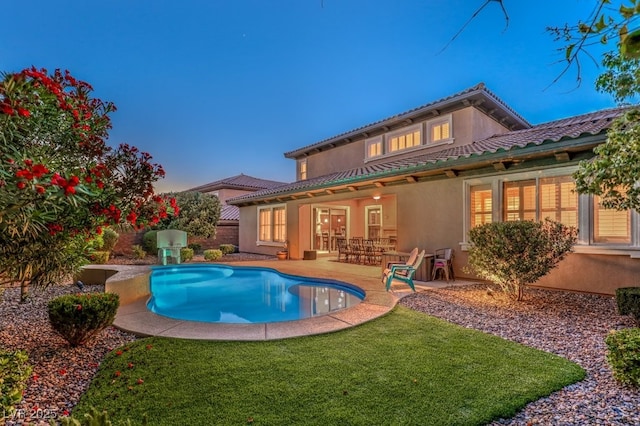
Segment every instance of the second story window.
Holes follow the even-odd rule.
[[[307,159],[302,159],[298,161],[299,180],[306,180],[307,178]]]
[[[365,140],[366,150],[366,158],[371,158],[379,156],[383,154],[383,140],[382,136],[377,136],[377,137]]]
[[[452,139],[451,131],[452,125],[452,120],[451,115],[445,117],[432,120],[427,123],[427,126],[429,137],[428,143],[444,142]]]
[[[416,125],[387,134],[387,152],[390,153],[399,151],[421,145],[421,125]]]

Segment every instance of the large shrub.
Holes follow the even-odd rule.
[[[210,194],[205,194],[198,192],[192,191],[190,192],[184,192],[167,194],[164,196],[175,198],[180,207],[180,215],[171,217],[169,216],[163,219],[156,225],[156,229],[177,229],[187,232],[190,236],[206,238],[215,238],[216,232],[216,226],[220,216],[221,206],[218,198]]]
[[[0,408],[5,416],[9,416],[14,410],[14,405],[18,403],[22,400],[23,392],[32,370],[28,363],[28,357],[25,351],[18,350],[14,352],[4,351],[0,351]]]
[[[51,300],[48,305],[49,320],[54,329],[73,346],[80,345],[105,328],[113,323],[119,304],[119,296],[114,293],[86,293],[60,296]]]
[[[634,318],[638,326],[640,326],[640,287],[626,287],[616,289],[616,299],[618,311],[620,315],[629,315]]]
[[[631,328],[617,331],[611,331],[608,335],[605,340],[608,350],[606,358],[612,369],[614,376],[619,382],[635,386],[640,386],[640,328]]]
[[[524,286],[534,283],[545,275],[561,261],[571,250],[576,240],[577,230],[554,221],[547,219],[543,222],[526,221],[498,222],[485,224],[477,226],[469,231],[470,246],[468,259],[470,270],[480,277],[499,285],[508,296],[515,300],[522,300]]]
[[[77,237],[84,241],[96,235],[103,226],[127,221],[137,228],[175,214],[177,205],[166,206],[164,198],[154,195],[152,184],[165,174],[160,165],[152,163],[150,155],[126,144],[113,148],[106,143],[111,125],[110,115],[115,109],[114,104],[92,97],[92,87],[87,83],[76,79],[70,73],[57,70],[51,74],[46,70],[33,67],[20,72],[1,74],[0,86],[0,283],[19,283],[22,289],[21,298],[26,299],[28,285],[46,285],[54,283],[62,276],[73,272],[86,263],[87,247],[74,241]],[[79,252],[60,256],[56,254],[71,246]]]

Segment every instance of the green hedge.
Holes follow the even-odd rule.
[[[635,320],[639,327],[640,325],[640,287],[627,287],[616,289],[616,299],[619,315],[631,315]]]
[[[48,305],[49,320],[54,329],[73,346],[80,345],[105,328],[113,323],[119,304],[119,296],[114,293],[86,293],[60,296],[51,300]]]
[[[20,350],[16,351],[0,351],[0,407],[5,416],[9,416],[15,410],[14,405],[19,403],[22,399],[23,393],[32,370],[28,363],[28,357],[25,351]]]
[[[612,369],[614,377],[622,383],[640,387],[640,328],[632,328],[616,331],[611,331],[608,335],[605,340],[608,350],[606,357],[608,362]]]

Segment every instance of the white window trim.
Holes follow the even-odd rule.
[[[380,214],[380,233],[382,236],[383,222],[383,207],[380,203],[379,205],[369,205],[365,206],[365,219],[364,217],[365,230],[364,235],[367,236],[369,235],[369,212],[372,210],[378,210],[379,208]]]
[[[422,139],[426,141],[425,144],[431,147],[441,145],[451,144],[454,142],[453,131],[453,126],[452,113],[444,116],[435,118],[430,120],[426,121],[425,126],[425,137]],[[449,129],[450,137],[445,139],[441,139],[436,141],[431,141],[431,126],[441,124],[443,123],[449,123]]]
[[[285,247],[287,238],[286,232],[287,224],[286,217],[287,219],[287,209],[286,204],[273,204],[275,205],[263,206],[257,208],[257,220],[256,229],[257,233],[256,246],[262,246]],[[275,225],[273,219],[273,209],[284,208],[285,216],[285,241],[283,242],[270,240],[268,241],[264,240],[260,240],[260,215],[261,211],[268,210],[271,212],[271,217],[272,221],[271,224],[272,228]],[[272,230],[272,236],[273,234],[273,228]]]
[[[395,156],[413,153],[424,150],[431,150],[437,147],[453,144],[456,140],[453,136],[453,123],[452,114],[417,123],[410,126],[400,128],[370,139],[366,139],[364,144],[365,148],[364,163],[365,163]],[[390,152],[390,139],[396,136],[413,132],[420,129],[420,144],[412,147]],[[433,142],[428,140],[430,136],[429,128],[429,124],[445,122],[449,121],[451,138]],[[369,141],[382,137],[382,151],[381,155],[373,157],[368,157],[368,151]]]
[[[574,252],[584,254],[628,255],[633,258],[640,258],[640,214],[631,210],[631,240],[630,244],[593,243],[593,197],[585,194],[579,194],[578,203],[578,240],[574,247]],[[533,171],[486,176],[464,180],[463,197],[464,218],[463,229],[463,241],[459,243],[462,251],[467,251],[469,246],[467,238],[470,225],[470,188],[473,186],[490,184],[492,188],[493,200],[492,221],[502,221],[503,197],[503,183],[506,182],[549,177],[570,176],[577,170],[578,166],[545,169]]]
[[[372,159],[377,159],[383,157],[385,154],[385,146],[383,134],[372,138],[365,139],[365,161]],[[369,156],[369,149],[370,145],[375,144],[380,142],[381,147],[381,151],[380,155],[374,156]]]

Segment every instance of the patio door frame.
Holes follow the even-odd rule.
[[[314,250],[330,253],[334,253],[338,250],[336,246],[333,251],[331,245],[332,238],[336,235],[331,228],[331,224],[332,210],[340,210],[345,212],[345,221],[344,225],[345,229],[345,233],[344,237],[347,238],[350,234],[350,205],[326,204],[311,204],[310,213],[311,216],[310,221],[310,230],[309,228],[310,235],[311,249]],[[317,209],[328,209],[329,217],[328,216],[329,224],[329,231],[328,250],[323,250],[316,246],[316,227]]]

